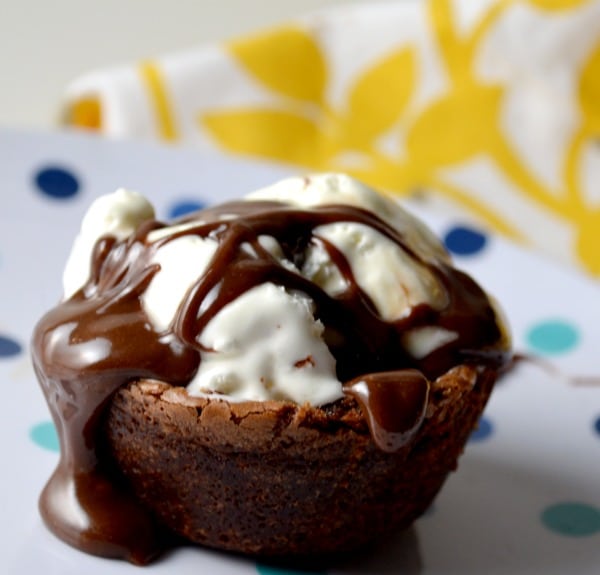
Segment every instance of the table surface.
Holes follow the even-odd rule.
[[[264,0],[255,3],[244,0],[222,0],[215,2],[196,0],[104,0],[100,2],[81,2],[77,0],[54,0],[50,2],[35,0],[0,0],[0,125],[15,127],[51,127],[56,124],[57,112],[64,88],[72,79],[89,70],[126,63],[161,54],[176,52],[269,27],[300,15],[333,6],[355,3],[360,0]]]
[[[456,264],[470,273],[501,302],[512,331],[515,349],[546,364],[544,369],[533,361],[519,363],[497,386],[477,430],[469,442],[456,473],[452,473],[432,508],[407,532],[371,552],[327,564],[313,575],[378,575],[396,573],[411,575],[598,575],[600,562],[600,391],[598,372],[598,345],[600,333],[600,286],[586,277],[492,235],[468,228],[448,214],[434,214],[414,199],[409,207],[424,218],[453,254]],[[83,214],[94,197],[121,185],[144,192],[155,206],[158,217],[165,220],[191,202],[206,205],[231,199],[291,173],[284,166],[246,160],[223,154],[131,142],[113,142],[88,135],[0,129],[0,185],[2,205],[0,212],[0,381],[5,407],[0,418],[0,449],[5,465],[0,492],[0,572],[4,575],[144,575],[208,573],[212,575],[301,575],[307,571],[284,570],[256,561],[198,548],[180,548],[147,570],[85,555],[60,542],[43,527],[36,505],[40,491],[57,463],[59,444],[30,361],[29,343],[35,322],[59,299],[62,268]]]

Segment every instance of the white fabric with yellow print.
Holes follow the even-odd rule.
[[[458,208],[481,223],[516,240],[541,248],[600,277],[600,0],[405,0],[394,3],[359,5],[316,14],[254,36],[113,70],[93,72],[73,82],[66,94],[65,121],[109,135],[179,141],[203,148],[216,146],[229,152],[293,164],[303,171],[343,170],[371,184],[401,195],[425,190],[435,203]]]

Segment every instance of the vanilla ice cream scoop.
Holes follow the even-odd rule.
[[[111,194],[100,197],[93,202],[86,213],[82,221],[81,230],[75,241],[63,274],[63,289],[65,298],[71,297],[87,280],[89,276],[92,251],[97,240],[104,235],[113,235],[117,240],[122,240],[133,234],[139,225],[144,221],[153,219],[155,215],[153,207],[147,199],[139,193],[121,188]]]
[[[115,272],[115,277],[128,279],[134,267],[145,276],[138,300],[149,327],[162,337],[175,337],[197,351],[198,367],[186,387],[191,395],[221,394],[232,401],[277,399],[322,406],[343,397],[343,380],[371,371],[395,368],[397,362],[420,367],[434,376],[444,370],[433,366],[442,358],[458,362],[460,353],[505,343],[506,333],[491,307],[486,322],[492,324],[494,335],[475,342],[469,327],[456,320],[466,306],[475,318],[490,301],[480,289],[473,299],[471,282],[453,269],[448,255],[434,235],[395,201],[342,174],[325,174],[289,179],[249,194],[244,200],[194,214],[169,225],[150,225],[124,275]],[[143,222],[154,219],[154,208],[137,193],[120,190],[93,203],[84,220],[64,274],[65,298],[69,298],[89,281],[93,246],[100,238],[114,238],[122,251],[134,250],[136,242],[126,249],[123,244]]]
[[[215,392],[226,395],[230,400],[262,400],[277,399],[290,400],[300,404],[308,403],[322,405],[342,398],[341,385],[335,374],[335,360],[323,340],[323,325],[315,318],[311,300],[299,292],[289,293],[281,287],[268,282],[251,288],[227,306],[207,324],[199,340],[207,351],[203,353],[198,372],[187,388],[191,395]]]
[[[314,231],[316,237],[327,241],[340,250],[347,260],[358,284],[372,300],[380,315],[387,320],[396,320],[420,303],[426,303],[440,309],[447,303],[444,291],[426,265],[427,261],[441,260],[448,263],[448,257],[440,243],[424,225],[392,200],[344,174],[321,174],[302,178],[290,178],[250,194],[247,199],[280,201],[306,208],[339,204],[350,205],[370,211],[402,233],[407,246],[421,254],[425,261],[425,265],[413,260],[397,243],[372,227],[360,223],[342,221],[320,226]],[[344,280],[329,257],[321,242],[316,242],[307,249],[306,260],[300,271],[332,295],[338,294],[346,288]]]

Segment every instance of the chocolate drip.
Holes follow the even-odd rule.
[[[138,300],[155,271],[139,258],[144,246],[137,240],[118,245],[112,238],[105,238],[96,247],[91,280],[85,288],[46,315],[36,329],[33,341],[34,365],[50,408],[60,438],[61,456],[59,464],[41,495],[40,508],[45,522],[61,539],[92,554],[125,558],[134,563],[145,564],[160,552],[163,538],[148,512],[116,480],[99,454],[98,427],[105,407],[116,390],[129,381],[141,378],[156,378],[183,385],[194,375],[198,362],[198,351],[186,347],[172,334],[157,334],[153,332]]]
[[[334,205],[304,210],[273,202],[235,202],[202,212],[179,222],[193,224],[151,243],[147,234],[163,225],[153,221],[143,225],[133,237],[121,242],[107,236],[96,244],[90,278],[80,291],[51,311],[37,324],[33,340],[33,362],[59,433],[61,448],[61,459],[39,500],[42,514],[49,528],[66,542],[96,555],[123,557],[135,563],[146,563],[159,551],[162,541],[160,528],[119,482],[101,453],[99,426],[105,409],[115,391],[131,381],[143,378],[157,379],[180,387],[192,380],[200,361],[199,333],[222,308],[249,289],[266,281],[306,293],[315,303],[315,315],[325,326],[324,339],[336,359],[338,379],[348,382],[343,389],[361,404],[375,441],[383,450],[396,451],[418,428],[424,416],[428,392],[427,378],[432,380],[458,363],[471,362],[500,364],[507,359],[504,338],[487,296],[471,279],[442,262],[426,260],[412,250],[402,234],[371,213],[354,207]],[[355,222],[374,228],[401,247],[415,263],[433,273],[447,293],[447,305],[439,311],[422,304],[398,321],[386,322],[378,314],[370,298],[360,289],[343,254],[315,233],[316,227],[340,221]],[[208,268],[187,294],[170,329],[160,333],[153,330],[139,300],[158,268],[151,258],[160,246],[184,234],[215,238],[220,244]],[[307,246],[321,244],[346,280],[348,288],[334,298],[299,274],[286,267],[260,245],[259,236],[274,236],[288,260],[301,266]],[[402,335],[409,329],[434,325],[457,333],[456,338],[418,361],[403,350]]]
[[[372,437],[380,449],[389,452],[396,452],[409,442],[418,430],[425,416],[429,392],[429,382],[420,371],[412,369],[370,374],[343,384],[344,392],[357,400],[366,417]]]

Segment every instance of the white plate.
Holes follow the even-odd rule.
[[[600,386],[575,384],[557,374],[600,375],[600,290],[597,283],[496,238],[466,234],[466,248],[484,244],[476,253],[455,257],[459,266],[467,269],[502,302],[513,329],[516,348],[526,352],[545,352],[556,369],[555,374],[525,362],[499,384],[489,405],[478,438],[469,442],[458,472],[451,476],[431,510],[410,529],[384,548],[346,564],[330,565],[322,573],[521,574],[525,573],[598,575],[600,568]],[[0,373],[4,408],[0,417],[0,444],[3,460],[0,499],[0,572],[12,575],[24,573],[69,574],[140,573],[139,569],[125,563],[94,558],[67,547],[46,531],[37,512],[37,496],[56,463],[57,452],[47,447],[49,415],[29,362],[28,343],[35,320],[59,299],[62,267],[83,213],[92,198],[122,185],[145,192],[156,205],[159,218],[167,218],[174,203],[185,198],[211,203],[235,197],[294,171],[288,168],[188,150],[106,141],[79,135],[0,131]],[[254,561],[199,548],[178,550],[146,569],[150,573],[270,574],[295,572],[258,564]],[[414,207],[449,242],[456,223]],[[60,198],[43,193],[58,179],[62,191],[73,195]]]

